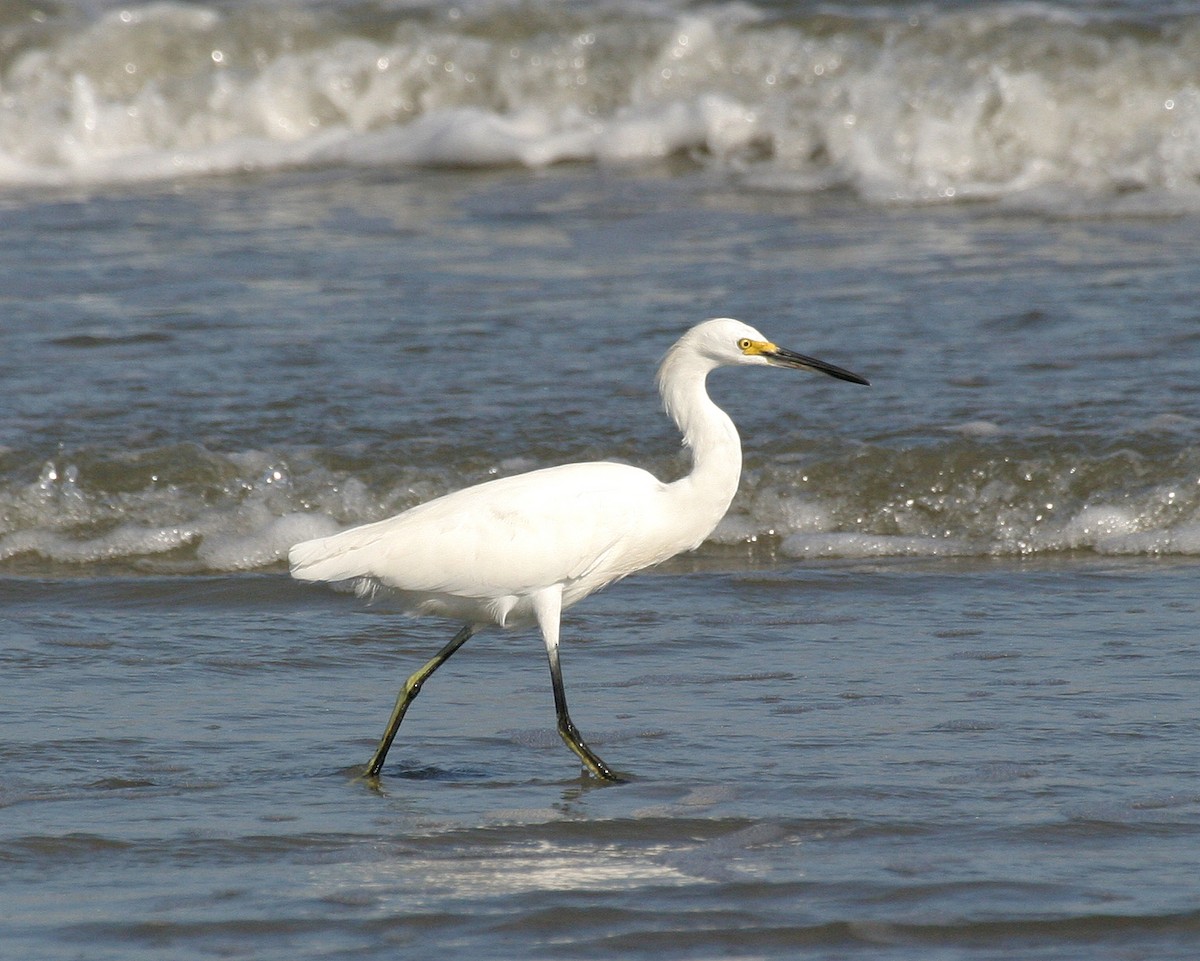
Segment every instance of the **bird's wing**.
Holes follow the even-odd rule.
[[[608,581],[661,558],[653,557],[627,570],[608,571],[618,556],[643,557],[645,549],[627,550],[654,525],[652,519],[663,485],[649,473],[629,466],[609,463],[586,463],[546,469],[470,487],[420,505],[396,517],[295,546],[290,553],[294,576],[308,580],[344,580],[367,577],[393,589],[479,598],[519,595],[553,584],[601,575]]]

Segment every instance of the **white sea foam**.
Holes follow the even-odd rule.
[[[0,560],[27,554],[34,554],[51,561],[73,564],[89,564],[126,560],[166,553],[188,545],[196,538],[195,532],[184,527],[164,527],[123,524],[103,534],[95,536],[72,536],[53,530],[36,528],[19,531],[0,537]]]
[[[1158,433],[1145,434],[1156,455],[1147,459],[1128,449],[1064,453],[1058,440],[1003,439],[984,431],[982,436],[954,436],[937,445],[864,449],[848,460],[797,466],[788,457],[747,473],[730,511],[702,549],[726,551],[733,547],[803,559],[907,557],[1020,557],[1082,552],[1106,555],[1200,555],[1200,457],[1184,437],[1168,454]],[[459,477],[445,463],[427,470],[400,463],[373,463],[369,475],[328,467],[321,451],[216,453],[194,444],[142,451],[87,452],[78,464],[65,460],[8,472],[0,483],[0,565],[130,566],[143,571],[240,571],[281,566],[292,544],[381,518],[480,478],[479,473]],[[508,474],[546,464],[523,457],[507,460],[488,473]],[[666,474],[668,464],[650,464],[650,469]]]
[[[837,184],[884,203],[998,199],[1085,213],[1099,203],[1167,209],[1200,205],[1200,88],[1193,71],[1200,49],[1200,16],[1155,30],[1045,4],[985,5],[956,10],[883,8],[837,15],[810,12],[768,19],[746,4],[719,4],[684,14],[667,1],[573,9],[535,2],[516,9],[488,4],[439,14],[371,6],[369,28],[321,9],[264,3],[250,11],[164,2],[113,10],[90,20],[62,15],[31,32],[25,24],[3,28],[0,47],[18,50],[0,76],[0,184],[102,182],[330,163],[538,167],[558,162],[639,163],[681,153],[740,177],[747,186],[807,191]]]
[[[340,529],[334,520],[324,515],[309,513],[291,513],[276,518],[259,510],[248,527],[240,531],[228,531],[216,532],[204,538],[197,550],[197,558],[206,568],[223,571],[247,570],[268,566],[284,560],[291,546],[302,541],[331,534]]]
[[[833,532],[817,534],[793,534],[783,540],[780,550],[786,555],[799,558],[860,558],[913,556],[920,557],[947,557],[967,555],[978,552],[963,541],[931,537],[887,535],[847,532]]]
[[[963,436],[980,438],[1000,436],[1005,432],[1004,428],[994,422],[983,420],[975,420],[945,428],[949,432],[957,433]]]

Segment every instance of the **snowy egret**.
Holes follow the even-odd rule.
[[[575,463],[490,481],[422,503],[392,518],[294,545],[289,554],[292,576],[305,581],[354,582],[361,593],[387,588],[410,613],[454,619],[464,624],[451,641],[405,681],[379,744],[364,774],[376,778],[408,708],[428,677],[483,627],[538,625],[546,645],[560,737],[595,777],[608,781],[620,780],[583,740],[568,713],[559,659],[560,612],[609,583],[700,545],[726,513],[739,483],[742,457],[739,437],[732,421],[706,394],[707,373],[720,366],[767,366],[811,370],[865,386],[869,381],[840,367],[776,346],[755,329],[734,319],[720,318],[701,323],[684,334],[665,355],[658,373],[658,386],[666,411],[680,429],[693,461],[689,474],[668,484],[639,468],[610,462]]]

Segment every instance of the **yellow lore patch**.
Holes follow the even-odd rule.
[[[776,345],[770,342],[754,340],[749,338],[742,338],[738,343],[738,347],[744,355],[753,356],[777,352],[778,349]]]

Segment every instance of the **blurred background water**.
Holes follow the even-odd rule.
[[[815,4],[551,3],[30,3],[0,2],[0,616],[3,620],[0,936],[27,958],[438,956],[555,957],[1191,958],[1197,938],[1196,558],[1200,553],[1197,268],[1200,6],[1188,3]],[[289,581],[281,559],[296,540],[387,515],[469,482],[569,460],[615,457],[670,477],[687,464],[652,387],[658,357],[688,324],[718,314],[740,317],[783,344],[864,373],[870,391],[805,376],[714,374],[710,390],[742,428],[747,471],[730,515],[700,551],[589,600],[563,626],[572,714],[601,755],[636,778],[626,787],[593,790],[557,739],[541,642],[529,634],[479,636],[436,678],[406,720],[379,793],[355,783],[400,682],[454,630]]]

